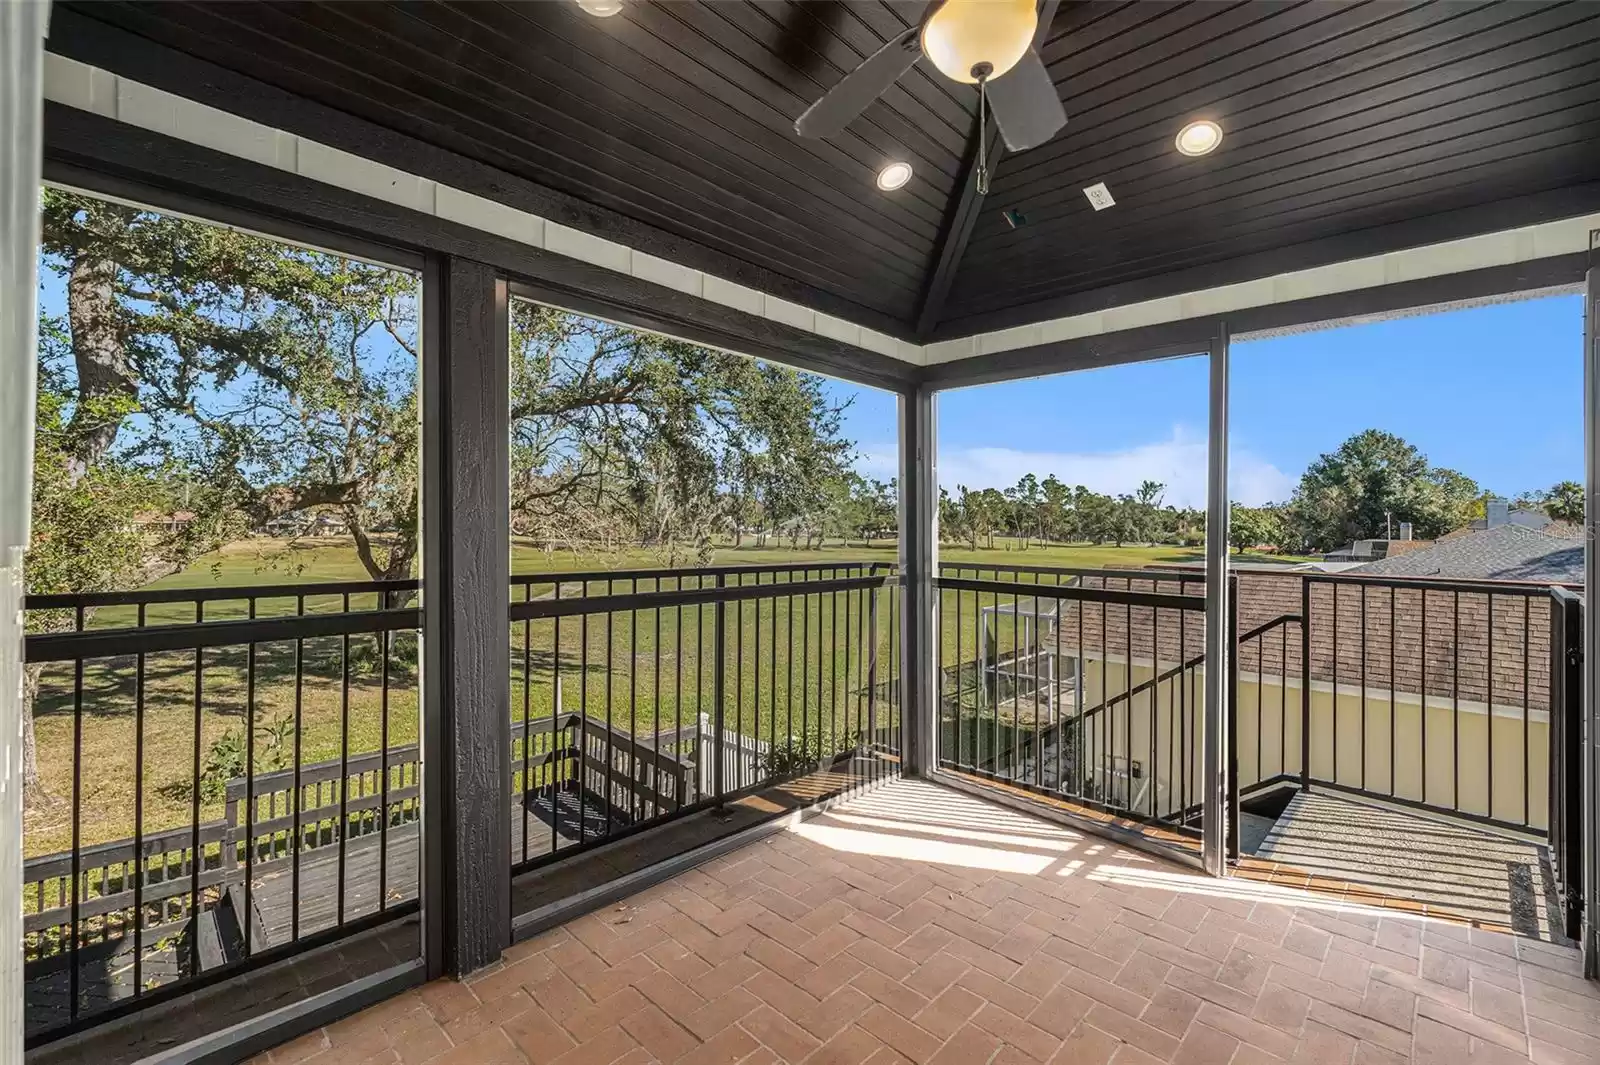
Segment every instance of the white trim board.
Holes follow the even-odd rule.
[[[924,345],[913,344],[824,313],[554,222],[539,216],[291,134],[55,54],[45,54],[44,98],[369,196],[654,283],[922,367],[979,356],[1197,318],[1587,251],[1590,230],[1600,229],[1600,212],[1382,254]],[[1302,327],[1319,328],[1365,320],[1360,318]],[[1393,315],[1449,309],[1453,304]]]
[[[515,208],[160,90],[62,56],[47,52],[44,73],[45,99],[401,206],[646,281],[916,365],[922,365],[923,348],[848,321],[628,247]]]

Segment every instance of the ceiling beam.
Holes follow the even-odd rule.
[[[959,194],[947,214],[938,247],[939,251],[934,268],[925,286],[914,331],[919,340],[929,335],[938,322],[955,275],[982,207],[983,195],[977,188],[978,136],[973,136],[969,147]],[[991,179],[998,163],[999,145],[996,125],[991,116],[981,134],[989,139],[989,152]]]
[[[936,262],[924,288],[914,331],[919,341],[924,341],[938,324],[948,294],[981,211],[984,196],[977,188],[980,136],[986,138],[991,187],[1001,156],[998,128],[991,114],[982,130],[970,139],[960,191],[945,218]],[[1043,44],[1053,20],[1060,0],[1043,0],[1034,40],[1034,48]]]

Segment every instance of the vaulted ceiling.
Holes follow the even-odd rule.
[[[625,2],[620,16],[598,20],[566,3],[59,3],[50,48],[113,69],[127,51],[103,46],[107,28],[187,54],[592,204],[595,228],[621,217],[704,251],[706,267],[729,262],[783,295],[909,338],[957,336],[1600,208],[1600,5],[1585,3],[1238,2],[1057,4],[1041,50],[1070,122],[1045,146],[999,159],[986,198],[969,188],[977,96],[921,63],[841,134],[823,142],[797,138],[794,118],[878,46],[922,17],[923,0],[841,2]],[[1177,129],[1196,116],[1220,122],[1225,140],[1213,155],[1190,159],[1173,150]],[[914,180],[893,194],[874,188],[875,171],[894,158],[912,163]],[[1081,189],[1105,181],[1117,204],[1093,211]],[[204,85],[159,85],[204,97]],[[159,79],[148,66],[115,72]]]

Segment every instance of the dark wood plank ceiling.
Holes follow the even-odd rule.
[[[1207,267],[1251,255],[1600,179],[1600,6],[1584,3],[1244,3],[1179,4],[1065,3],[1044,54],[1070,116],[1068,128],[1048,145],[1002,161],[942,315],[941,332],[955,335],[1165,292],[1162,286],[1139,283],[1188,270],[1186,288],[1203,287]],[[1185,121],[1212,117],[1226,130],[1223,145],[1207,158],[1187,158],[1174,151],[1173,139]],[[1102,213],[1091,209],[1081,189],[1104,180],[1118,203]],[[1001,215],[1008,208],[1022,211],[1028,222],[1015,229]]]
[[[596,20],[573,3],[92,3],[67,5],[74,13],[114,25],[696,241],[903,322],[912,319],[973,123],[976,99],[972,92],[919,67],[841,136],[827,142],[800,140],[792,128],[799,113],[880,44],[920,18],[923,2],[862,4],[756,3],[629,3],[623,16]],[[919,180],[902,194],[886,198],[872,185],[876,171],[891,158],[912,161]]]
[[[1155,3],[1065,0],[1047,36],[1044,56],[1071,119],[1065,132],[1039,149],[1001,159],[946,296],[922,314],[934,337],[955,336],[1508,225],[1600,205],[1600,3],[1474,3],[1325,0]],[[793,118],[882,42],[921,17],[925,0],[842,2],[625,2],[622,16],[594,20],[572,3],[64,3],[71,19],[116,27],[582,200],[783,280],[789,296],[910,336],[964,180],[976,97],[921,64],[842,135],[824,143],[798,140]],[[1171,146],[1179,126],[1199,115],[1219,120],[1227,136],[1214,156],[1184,159]],[[917,174],[909,188],[888,196],[872,188],[873,172],[890,157],[910,160]],[[1093,213],[1080,189],[1107,182],[1118,205]],[[1018,229],[1002,217],[1011,208],[1027,216]],[[72,32],[50,46],[73,55]]]

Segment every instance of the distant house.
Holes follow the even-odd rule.
[[[1323,561],[1330,563],[1364,563],[1408,553],[1430,545],[1433,541],[1419,541],[1412,538],[1412,526],[1410,522],[1402,522],[1399,526],[1399,537],[1395,539],[1370,539],[1358,540],[1326,554]]]
[[[288,538],[307,536],[340,536],[348,533],[348,524],[341,515],[325,511],[313,514],[306,511],[292,511],[274,517],[256,529],[257,533],[275,537]]]
[[[337,536],[346,535],[349,530],[348,524],[342,516],[326,511],[317,514],[311,524],[310,535],[315,536]]]
[[[1442,536],[1441,539],[1455,538],[1503,525],[1510,524],[1537,531],[1551,531],[1553,526],[1566,525],[1552,519],[1541,510],[1512,510],[1506,500],[1492,499],[1486,502],[1486,516]]]

